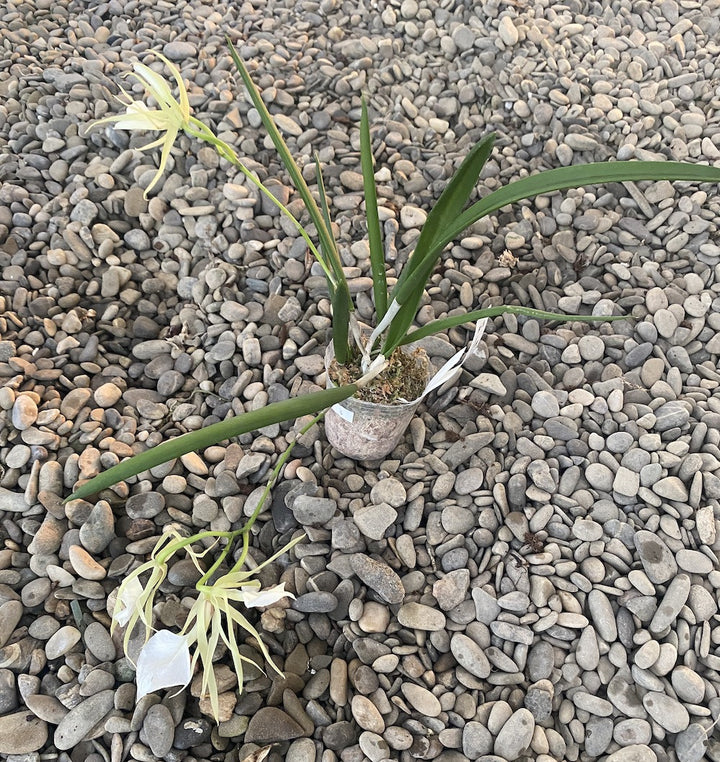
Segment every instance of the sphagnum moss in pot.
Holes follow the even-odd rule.
[[[228,39],[232,57],[252,101],[294,185],[315,228],[319,247],[290,211],[243,164],[232,147],[218,137],[201,120],[191,114],[187,92],[178,69],[160,54],[154,54],[171,72],[178,89],[178,98],[173,97],[170,85],[155,71],[140,63],[134,64],[134,75],[156,103],[151,109],[142,101],[133,101],[126,91],[126,113],[102,118],[94,124],[114,124],[116,129],[156,131],[165,135],[145,148],[163,145],[160,166],[149,187],[154,186],[164,171],[174,141],[180,131],[211,146],[274,203],[295,227],[320,265],[326,280],[332,311],[332,344],[330,348],[330,388],[273,404],[225,420],[166,441],[111,468],[77,487],[71,498],[86,497],[169,460],[266,426],[330,410],[328,436],[341,451],[348,451],[349,418],[357,419],[354,411],[369,403],[368,385],[397,363],[397,352],[427,336],[458,326],[476,327],[475,340],[484,320],[508,312],[543,319],[570,321],[622,320],[624,316],[562,315],[514,305],[502,305],[434,319],[419,328],[412,328],[427,283],[439,262],[444,248],[475,222],[517,201],[568,188],[611,182],[665,180],[720,183],[720,168],[681,162],[617,161],[562,167],[518,179],[468,205],[481,172],[492,151],[495,135],[486,135],[469,151],[428,215],[412,253],[389,292],[375,184],[370,128],[365,98],[361,100],[360,148],[375,316],[368,338],[364,338],[355,314],[331,222],[319,161],[315,158],[317,199],[311,192],[298,165],[294,161],[246,67]],[[420,398],[446,381],[471,352],[463,347],[427,382]],[[406,400],[414,391],[400,393],[387,408],[403,418],[420,400]],[[373,452],[359,447],[353,457],[380,457],[392,450],[400,433],[395,432],[385,445],[375,444]],[[332,407],[352,398],[344,407]]]

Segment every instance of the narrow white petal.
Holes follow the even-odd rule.
[[[126,626],[136,608],[137,602],[143,592],[143,587],[140,581],[137,577],[133,577],[120,587],[118,596],[120,605],[122,603],[122,608],[114,613],[113,618],[120,626]]]
[[[150,94],[160,105],[172,106],[173,104],[178,105],[173,97],[168,84],[162,77],[147,66],[141,63],[135,63],[133,67],[136,76],[143,84],[147,89]]]
[[[151,637],[142,649],[138,658],[136,677],[138,701],[146,695],[156,690],[176,686],[186,687],[190,682],[192,675],[191,659],[187,637],[164,630],[160,630]]]
[[[262,590],[257,590],[247,587],[242,587],[243,599],[244,604],[248,607],[258,607],[269,606],[285,597],[296,598],[293,594],[284,590],[285,582],[270,588]]]

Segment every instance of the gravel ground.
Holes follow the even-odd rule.
[[[714,163],[720,158],[719,0],[476,2],[423,0],[219,2],[11,0],[0,11],[0,461],[0,757],[9,761],[242,760],[271,743],[270,762],[523,760],[636,762],[720,760],[713,722],[720,716],[719,516],[720,512],[720,257],[717,188],[660,182],[591,187],[536,199],[479,223],[453,246],[432,280],[419,322],[474,305],[515,303],[563,312],[620,310],[632,319],[605,325],[546,323],[508,316],[488,324],[485,360],[475,360],[456,384],[425,401],[403,444],[383,463],[353,463],[328,447],[321,425],[299,443],[252,543],[256,563],[303,529],[309,538],[261,577],[266,584],[285,581],[298,600],[259,619],[284,680],[253,673],[239,697],[225,655],[216,663],[224,717],[216,727],[196,690],[148,696],[136,705],[133,667],[109,633],[108,598],[170,525],[186,533],[238,526],[294,428],[278,425],[156,469],[105,500],[60,505],[76,482],[170,436],[323,385],[329,309],[320,272],[306,263],[304,243],[269,204],[210,149],[182,137],[158,193],[142,199],[159,156],[134,150],[151,138],[107,129],[80,136],[82,124],[116,110],[118,75],[157,49],[181,66],[195,111],[299,212],[299,204],[234,77],[223,35],[231,33],[300,162],[320,154],[359,314],[368,318],[370,273],[361,208],[358,129],[360,93],[369,93],[388,263],[404,263],[430,205],[467,149],[491,128],[499,135],[479,192],[540,169],[614,158],[671,158]],[[173,565],[156,609],[164,627],[182,619],[195,579],[188,560]],[[459,328],[423,343],[436,364],[464,345],[470,333]]]

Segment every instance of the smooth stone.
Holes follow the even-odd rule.
[[[636,549],[648,577],[654,584],[663,584],[675,576],[678,570],[673,554],[664,541],[655,534],[646,530],[639,530],[634,535]]]
[[[81,639],[81,634],[78,629],[70,625],[67,625],[62,627],[50,637],[45,646],[45,651],[48,659],[53,660],[69,652]]]
[[[22,602],[17,600],[9,600],[0,605],[0,647],[4,647],[12,635],[20,621],[24,611]]]
[[[653,720],[670,733],[679,733],[688,727],[690,719],[687,709],[679,702],[666,694],[654,691],[648,691],[643,697],[643,705]]]
[[[702,677],[696,672],[684,665],[680,665],[673,670],[670,677],[673,688],[680,699],[692,704],[701,704],[705,698],[705,683]]]
[[[291,603],[294,610],[306,613],[328,613],[334,611],[338,605],[338,599],[332,593],[323,591],[312,591],[299,596]]]
[[[67,714],[69,710],[54,696],[39,694],[31,694],[25,697],[25,702],[27,706],[36,716],[45,721],[53,724],[58,725]]]
[[[691,723],[687,729],[678,734],[674,740],[674,747],[679,762],[700,762],[705,755],[708,734],[703,726],[698,723]]]
[[[78,575],[84,579],[91,580],[101,580],[105,578],[107,574],[106,569],[93,559],[85,549],[78,545],[71,545],[68,551],[69,560],[73,568]]]
[[[64,751],[73,748],[85,739],[95,726],[99,724],[112,709],[114,704],[115,690],[106,690],[86,699],[71,709],[58,725],[54,734],[54,744],[59,750]]]
[[[397,518],[397,511],[387,503],[381,503],[381,504],[362,507],[355,511],[353,515],[353,520],[362,534],[366,537],[372,540],[378,541],[384,538],[386,532],[395,522]]]
[[[597,668],[600,658],[600,652],[596,633],[593,627],[588,626],[582,630],[580,637],[577,644],[575,654],[577,664],[584,670],[589,671],[593,671]]]
[[[649,744],[652,738],[652,725],[646,720],[635,718],[620,721],[615,726],[613,732],[613,737],[616,742],[622,746],[628,746],[636,744]]]
[[[399,576],[386,564],[361,553],[356,553],[351,558],[350,563],[352,569],[362,582],[373,590],[388,603],[393,604],[402,603],[405,596],[405,590]]]
[[[600,637],[609,645],[617,639],[618,633],[616,620],[612,605],[607,595],[599,589],[592,589],[588,595],[587,601],[589,610],[595,630]]]
[[[101,553],[115,537],[115,524],[114,515],[108,501],[100,500],[94,506],[87,520],[81,526],[79,532],[80,542],[89,553]]]
[[[528,749],[532,740],[535,728],[535,721],[530,711],[525,708],[520,708],[514,712],[502,727],[495,740],[494,749],[495,754],[508,760],[515,760]]]
[[[493,748],[493,737],[489,730],[480,722],[470,721],[465,724],[462,733],[462,750],[464,755],[471,760],[475,760],[485,755],[490,754]]]
[[[464,601],[466,597],[470,582],[470,574],[468,569],[457,569],[446,574],[434,583],[432,589],[433,595],[436,599],[441,609],[448,611],[454,608]]]
[[[0,716],[0,753],[10,755],[30,754],[39,750],[46,744],[48,737],[48,727],[45,721],[37,717],[28,709],[23,711]]]
[[[245,743],[255,743],[260,745],[277,743],[298,738],[304,734],[302,727],[285,712],[276,707],[265,706],[260,708],[251,718],[244,737]]]
[[[455,633],[452,637],[450,643],[451,652],[460,665],[473,675],[482,679],[486,678],[490,675],[491,669],[490,663],[482,648],[471,638],[461,633]]]
[[[143,722],[143,732],[153,754],[160,759],[169,753],[173,745],[175,726],[172,713],[168,707],[162,704],[156,704],[148,709]]]
[[[397,479],[391,477],[386,479],[382,479],[375,484],[372,489],[370,495],[371,501],[375,504],[388,504],[394,508],[400,507],[406,503],[407,495],[404,485]]]
[[[613,720],[608,717],[602,717],[592,716],[585,727],[586,734],[585,747],[585,752],[592,758],[597,758],[605,752],[613,739]]]
[[[444,629],[446,624],[446,618],[444,614],[433,607],[415,602],[412,602],[402,605],[397,614],[398,621],[402,626],[425,631],[439,631]]]
[[[355,695],[351,702],[351,709],[353,717],[359,726],[364,730],[380,734],[384,732],[385,728],[385,723],[380,712],[370,699],[362,695]]]
[[[687,600],[690,592],[690,577],[683,573],[675,577],[668,586],[666,592],[655,613],[648,627],[651,634],[659,634],[674,623]]]
[[[604,762],[657,762],[657,756],[653,750],[648,746],[643,744],[637,744],[624,747],[612,753],[605,758]]]
[[[413,683],[404,682],[401,686],[401,690],[406,699],[411,706],[422,715],[429,717],[436,717],[441,713],[442,709],[440,702],[436,696],[427,689]]]
[[[316,525],[321,526],[327,524],[333,517],[337,509],[337,502],[334,500],[306,495],[298,495],[292,502],[290,509],[298,523],[304,526],[309,526]]]

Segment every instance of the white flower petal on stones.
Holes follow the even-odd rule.
[[[166,630],[160,630],[151,637],[142,649],[138,658],[136,675],[137,691],[137,700],[156,690],[169,687],[180,686],[181,690],[189,684],[192,677],[192,664],[188,637],[176,634]]]
[[[285,597],[295,598],[295,596],[284,589],[285,583],[281,583],[271,588],[257,590],[252,587],[245,586],[240,588],[241,599],[245,606],[250,607],[260,607],[269,606]]]
[[[137,608],[139,600],[144,592],[143,585],[137,577],[133,577],[127,581],[127,585],[122,587],[118,595],[119,600],[123,608],[115,610],[113,618],[118,625],[123,626],[127,625]]]

